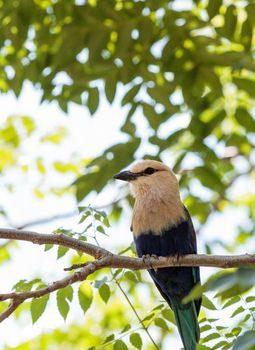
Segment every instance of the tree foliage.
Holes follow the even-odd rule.
[[[2,67],[0,75],[0,90],[4,93],[12,91],[19,97],[25,79],[42,91],[42,101],[57,101],[61,109],[68,114],[68,105],[72,102],[86,107],[91,115],[95,114],[100,103],[106,99],[110,103],[120,103],[127,116],[120,130],[127,136],[126,142],[112,145],[90,162],[81,158],[64,162],[57,160],[50,164],[39,155],[34,156],[32,168],[22,161],[26,143],[37,137],[37,144],[49,143],[58,147],[68,133],[62,127],[40,136],[36,133],[37,125],[29,116],[10,116],[0,127],[0,172],[3,179],[8,178],[4,186],[10,191],[15,190],[15,183],[10,182],[8,175],[13,168],[22,173],[36,170],[43,178],[47,176],[49,166],[61,176],[72,173],[72,188],[79,203],[93,191],[99,192],[106,188],[112,176],[142,154],[146,158],[167,159],[173,170],[181,175],[180,184],[184,201],[196,222],[199,233],[214,214],[223,212],[229,208],[245,210],[246,218],[237,228],[235,239],[229,244],[212,240],[204,242],[206,253],[215,253],[219,247],[230,253],[246,249],[254,244],[254,162],[255,128],[254,107],[255,85],[254,41],[255,7],[254,1],[191,1],[184,6],[182,1],[150,0],[143,1],[101,0],[74,1],[54,0],[10,0],[0,2],[1,35],[0,63]],[[31,345],[45,343],[48,349],[52,343],[63,349],[69,344],[80,347],[124,349],[133,347],[153,349],[153,344],[146,341],[146,329],[152,326],[160,332],[160,348],[164,347],[164,340],[174,327],[172,313],[161,302],[157,307],[155,291],[149,288],[151,301],[144,305],[138,297],[140,285],[147,284],[139,273],[108,271],[81,285],[78,292],[78,298],[86,319],[86,327],[74,325],[68,331],[58,330],[31,341]],[[216,298],[204,298],[203,306],[206,310],[200,318],[202,339],[199,349],[252,349],[254,345],[254,297],[250,291],[254,284],[254,269],[242,269],[216,274],[200,288],[194,290],[191,297],[197,297],[205,290]],[[80,225],[91,219],[79,237],[95,240],[97,235],[104,235],[109,225],[107,216],[88,208],[82,213]],[[57,292],[57,308],[65,320],[75,299],[71,287]],[[33,187],[34,194],[41,200],[53,193],[59,195],[71,190],[65,186],[44,188],[40,182]],[[48,305],[46,297],[31,302],[32,319],[35,323]],[[129,304],[118,301],[119,296],[130,298],[130,302],[144,317],[145,329],[131,313]],[[110,219],[120,220],[124,202],[119,201],[111,205],[109,211]],[[1,247],[0,263],[10,259],[13,242]],[[33,281],[21,281],[15,288],[36,288],[44,282],[37,279]],[[240,181],[250,184],[250,192],[234,191]],[[232,324],[220,322],[221,310],[228,311]],[[99,323],[96,313],[88,313],[93,304],[105,315]],[[149,132],[138,130],[138,118],[146,121]],[[57,257],[61,259],[68,251],[59,247]],[[74,256],[72,262],[81,262],[85,257]],[[21,344],[17,349],[30,349],[30,344]],[[95,322],[98,326],[97,332],[91,331]],[[71,235],[77,232],[68,230],[62,233]],[[9,215],[3,207],[0,214]],[[71,334],[78,334],[75,341]],[[152,309],[147,315],[144,309]],[[7,306],[2,302],[1,309]]]

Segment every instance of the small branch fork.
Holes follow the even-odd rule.
[[[52,283],[47,286],[37,290],[25,292],[15,292],[0,294],[0,301],[11,300],[10,304],[4,312],[0,314],[0,323],[14,312],[20,304],[22,304],[26,299],[33,298],[38,298],[42,296],[53,292],[79,281],[84,281],[89,275],[102,268],[123,268],[132,270],[158,268],[174,266],[202,266],[224,268],[228,268],[250,266],[255,266],[255,255],[250,254],[229,256],[219,255],[215,256],[202,254],[199,255],[195,254],[176,257],[177,256],[163,257],[154,257],[143,259],[117,255],[105,249],[89,243],[72,238],[62,234],[46,234],[23,230],[0,228],[0,239],[16,240],[25,241],[40,245],[49,244],[64,246],[89,255],[96,259],[85,264],[77,264],[65,269],[67,271],[79,269],[71,275]]]

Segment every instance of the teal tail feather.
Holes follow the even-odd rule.
[[[171,306],[175,314],[176,322],[185,350],[195,350],[200,337],[200,332],[198,323],[197,318],[197,313],[194,301],[192,301],[186,304],[182,304],[181,299],[177,298],[171,298]]]

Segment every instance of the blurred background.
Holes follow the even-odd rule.
[[[25,228],[41,233],[62,232],[107,248],[113,252],[135,256],[130,225],[133,200],[128,193],[128,187],[112,180],[113,175],[137,159],[147,158],[161,160],[171,167],[179,177],[182,198],[192,217],[198,236],[199,253],[216,254],[233,254],[254,253],[255,197],[255,123],[254,112],[255,90],[254,32],[255,22],[255,1],[125,0],[1,0],[0,5],[1,28],[0,33],[0,104],[1,108],[0,131],[0,222],[2,227]],[[86,282],[44,299],[42,310],[35,311],[30,300],[19,307],[16,312],[1,324],[0,348],[25,350],[36,349],[115,349],[181,349],[181,343],[177,334],[173,316],[145,272],[120,271],[113,269],[94,273]],[[198,349],[230,349],[247,350],[255,348],[255,322],[254,269],[232,269],[227,272],[214,268],[201,268],[203,284],[209,278],[200,316],[201,344]],[[67,250],[3,240],[0,244],[0,294],[15,289],[35,288],[66,276],[63,268],[89,259]],[[0,313],[8,306],[5,302],[0,302]],[[78,206],[83,208],[79,216]],[[108,215],[108,223],[102,211]]]

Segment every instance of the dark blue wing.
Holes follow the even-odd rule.
[[[185,207],[186,219],[176,225],[164,230],[161,235],[156,235],[151,232],[146,232],[135,238],[135,242],[138,256],[140,257],[147,254],[161,256],[181,255],[190,254],[196,254],[197,250],[196,237],[192,222],[187,210]],[[181,298],[185,297],[196,284],[200,282],[200,278],[199,267],[171,267],[167,268],[162,268],[155,271],[150,269],[149,272],[161,294],[171,306],[171,296],[177,296]],[[201,305],[201,299],[195,302],[197,311],[198,313]]]

